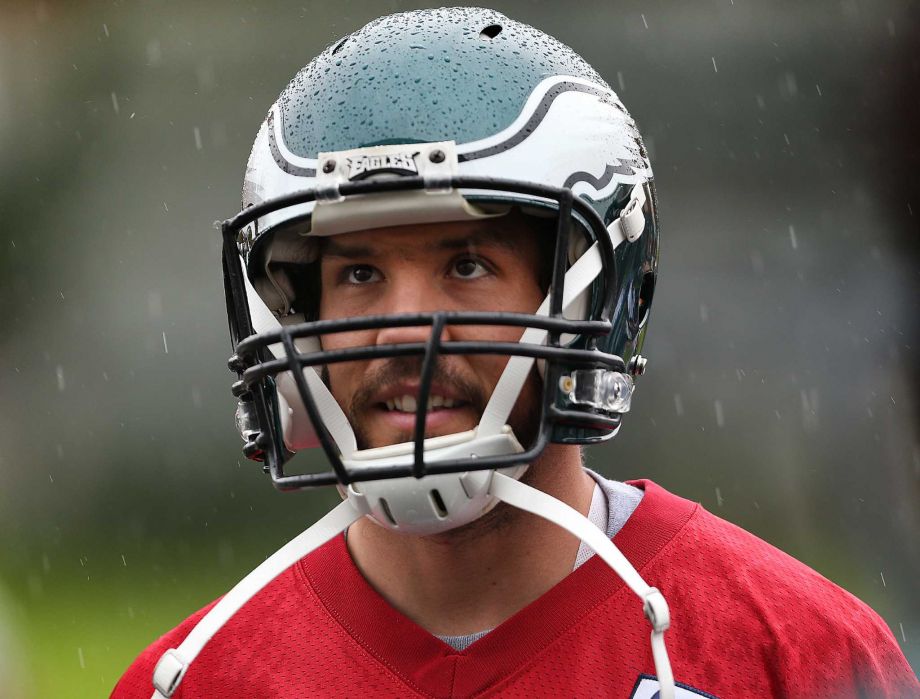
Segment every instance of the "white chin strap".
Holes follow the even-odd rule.
[[[541,517],[561,527],[589,546],[643,602],[643,611],[652,626],[651,646],[654,665],[659,685],[659,699],[675,699],[674,679],[664,639],[664,633],[670,626],[669,608],[663,595],[658,589],[647,584],[624,555],[604,533],[586,517],[576,510],[555,498],[515,479],[496,473],[492,477],[490,491],[493,496],[508,504]]]
[[[485,435],[498,433],[504,427],[534,363],[534,358],[516,355],[511,357],[493,392],[480,421],[479,432]],[[565,274],[562,305],[564,313],[577,304],[580,297],[603,270],[598,242],[596,242],[576,260]],[[633,243],[641,236],[645,225],[643,208],[646,201],[644,183],[640,182],[633,187],[629,201],[618,218],[607,227],[614,250],[625,240]],[[521,336],[520,343],[542,345],[546,340],[549,331],[529,327]],[[537,310],[536,315],[547,316],[549,309],[549,295]]]
[[[243,605],[289,567],[343,531],[367,512],[356,507],[354,500],[348,498],[321,519],[266,560],[229,591],[197,624],[177,648],[167,650],[161,657],[154,671],[152,699],[164,699],[172,696],[193,662],[207,643]],[[652,655],[661,699],[675,699],[675,685],[664,639],[670,621],[668,605],[660,591],[647,585],[632,565],[608,538],[586,517],[560,501],[515,479],[496,472],[491,474],[490,494],[499,500],[544,518],[562,527],[593,549],[643,602],[643,610],[652,627],[651,638]]]
[[[477,430],[483,435],[496,434],[504,428],[535,361],[532,357],[513,355],[509,360],[485,408]],[[575,302],[601,272],[602,264],[599,249],[599,244],[595,242],[570,268],[565,275],[562,306],[565,311]],[[530,344],[541,345],[547,340],[548,330],[527,327],[520,340],[520,344]],[[540,306],[535,315],[546,316],[549,310],[549,296]]]
[[[159,660],[153,675],[154,699],[171,697],[178,687],[188,668],[211,638],[222,628],[239,609],[280,574],[303,557],[324,544],[343,531],[364,514],[354,508],[351,500],[346,500],[267,559],[230,590],[196,625],[178,648],[167,650]]]

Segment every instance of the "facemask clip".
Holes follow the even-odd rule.
[[[631,400],[634,389],[633,377],[625,373],[600,369],[590,370],[577,370],[568,375],[561,377],[559,387],[568,402],[575,405],[582,405],[612,413],[625,413],[630,410]]]

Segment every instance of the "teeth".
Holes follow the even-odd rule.
[[[385,404],[388,410],[412,413],[416,412],[418,405],[416,397],[409,394],[386,400]],[[428,410],[442,407],[445,408],[454,408],[458,401],[438,395],[431,395],[428,401]]]

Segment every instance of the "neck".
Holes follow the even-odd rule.
[[[349,528],[347,542],[353,560],[365,578],[391,605],[431,633],[438,635],[460,635],[493,628],[542,595],[572,571],[580,542],[555,524],[500,502],[491,512],[466,527],[435,536],[415,537],[393,532],[364,517]],[[579,449],[571,446],[551,445],[529,469],[522,480],[587,515],[595,483],[582,469]]]

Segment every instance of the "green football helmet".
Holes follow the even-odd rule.
[[[288,489],[336,483],[342,488],[384,488],[388,507],[376,513],[382,523],[421,533],[457,526],[489,508],[469,493],[483,491],[490,468],[518,475],[549,443],[588,444],[610,439],[618,430],[645,362],[640,355],[656,278],[659,235],[651,167],[637,127],[611,87],[576,53],[547,34],[486,9],[437,9],[382,17],[331,45],[296,75],[269,111],[257,135],[246,170],[241,213],[223,224],[227,301],[235,353],[230,367],[237,372],[238,419],[247,456],[264,462],[278,488]],[[544,305],[525,314],[451,312],[325,320],[317,318],[317,241],[323,237],[382,227],[500,217],[514,211],[555,229],[553,273]],[[360,448],[351,425],[323,379],[323,367],[335,361],[416,355],[422,366],[414,440],[373,450]],[[424,428],[432,372],[439,355],[503,353],[511,357],[475,431],[425,439]],[[390,325],[432,327],[429,342],[328,351],[319,344],[321,334]],[[526,378],[535,370],[543,378],[542,408],[533,443],[522,445],[506,422]],[[461,324],[520,326],[520,343],[441,342],[440,327]],[[422,488],[437,501],[419,521],[413,498],[400,495],[441,474],[463,474],[472,483]],[[333,467],[325,472],[288,473],[284,466],[292,455],[319,443]]]

